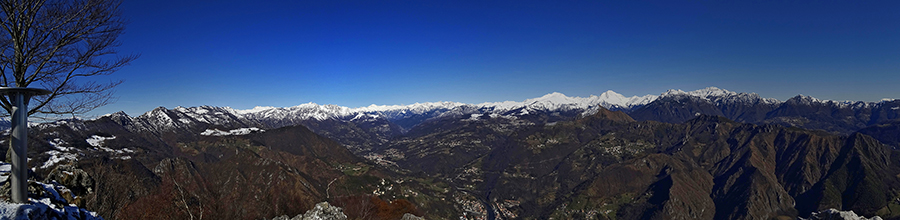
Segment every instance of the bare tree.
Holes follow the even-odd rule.
[[[118,56],[116,48],[121,44],[116,40],[123,32],[126,21],[122,18],[119,7],[121,2],[117,0],[0,0],[0,61],[0,87],[30,87],[50,90],[52,94],[35,97],[28,112],[29,116],[37,113],[49,115],[82,114],[109,103],[113,100],[112,89],[123,81],[98,82],[87,79],[87,77],[111,74],[135,59],[137,55]],[[12,104],[8,97],[0,97],[0,103],[9,115]]]

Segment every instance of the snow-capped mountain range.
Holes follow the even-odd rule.
[[[470,104],[455,102],[435,102],[417,103],[409,105],[371,105],[366,107],[352,108],[334,105],[321,105],[314,103],[308,103],[290,107],[257,107],[245,110],[230,110],[233,114],[252,119],[279,118],[294,120],[302,120],[315,119],[319,120],[334,119],[345,119],[356,120],[366,118],[372,118],[385,117],[391,119],[398,119],[410,115],[424,114],[435,111],[448,111],[456,109],[469,109],[464,111],[475,111],[481,113],[495,113],[519,109],[549,111],[570,110],[583,110],[600,106],[613,109],[629,109],[647,104],[655,100],[659,96],[651,95],[626,97],[611,90],[603,93],[599,96],[581,97],[570,97],[558,92],[554,92],[540,97],[518,102],[514,101],[494,102],[489,102],[477,104]],[[175,109],[182,109],[180,106]]]
[[[786,101],[781,101],[771,98],[764,98],[755,93],[740,93],[714,87],[709,87],[695,91],[669,90],[659,95],[648,95],[627,97],[613,91],[587,97],[571,97],[555,92],[536,98],[519,101],[489,102],[477,104],[453,102],[430,102],[407,105],[373,105],[355,108],[333,105],[324,105],[308,103],[290,107],[258,107],[242,110],[225,107],[202,106],[194,107],[157,108],[134,118],[121,112],[101,116],[97,119],[109,118],[132,132],[149,131],[156,133],[172,132],[197,133],[210,129],[225,131],[242,128],[259,128],[264,130],[294,125],[303,125],[318,133],[325,134],[348,132],[334,127],[358,129],[357,133],[377,134],[373,136],[363,135],[356,137],[361,140],[369,138],[384,139],[408,131],[417,125],[430,120],[476,118],[481,116],[500,117],[515,120],[525,120],[531,123],[548,123],[594,113],[599,107],[623,111],[639,120],[654,120],[677,123],[701,114],[726,116],[733,120],[752,123],[778,123],[794,126],[805,126],[795,123],[794,118],[809,118],[804,114],[821,115],[810,111],[849,112],[828,116],[835,119],[819,119],[831,124],[836,120],[847,120],[850,115],[857,121],[850,121],[840,125],[848,128],[834,131],[843,132],[852,131],[882,121],[900,118],[900,101],[886,100],[879,102],[840,102],[820,99],[799,95]],[[815,106],[798,110],[796,106]],[[78,126],[76,122],[66,126]],[[54,123],[62,125],[66,121]]]
[[[713,87],[709,87],[703,89],[687,92],[680,90],[669,90],[662,94],[661,97],[668,97],[689,96],[699,98],[705,100],[714,102],[733,103],[737,102],[748,103],[752,103],[759,102],[769,104],[777,104],[781,102],[773,98],[763,98],[755,93],[739,93]]]
[[[390,120],[396,120],[413,115],[419,115],[432,113],[434,117],[472,113],[484,114],[497,113],[502,114],[516,109],[519,114],[535,111],[588,110],[601,106],[605,108],[626,111],[646,105],[661,98],[687,96],[716,103],[732,103],[736,102],[751,103],[779,104],[784,102],[771,98],[763,98],[755,93],[739,93],[713,87],[687,92],[680,90],[669,90],[659,95],[632,96],[628,97],[610,90],[598,95],[592,95],[588,97],[572,97],[556,92],[519,102],[515,101],[491,102],[472,104],[453,102],[430,102],[407,105],[373,105],[355,108],[333,105],[322,105],[314,103],[307,103],[290,107],[258,107],[242,110],[223,107],[202,106],[198,107],[176,107],[172,110],[183,117],[174,120],[164,113],[165,108],[161,107],[134,118],[140,120],[148,120],[155,119],[165,127],[175,127],[176,120],[183,123],[200,122],[219,124],[242,119],[259,120],[275,120],[289,123],[313,119],[318,120],[337,119],[350,121],[383,118]],[[878,104],[871,102],[859,102],[822,100],[807,96],[800,95],[787,101],[809,104],[817,103],[845,107],[863,107]],[[100,117],[125,114],[120,112],[106,115]]]
[[[131,118],[121,112],[100,116],[115,118],[140,130],[165,130],[182,128],[191,124],[204,123],[216,125],[239,124],[254,125],[261,124],[266,127],[279,127],[298,124],[308,120],[335,120],[359,122],[384,119],[394,121],[418,117],[417,123],[428,119],[454,115],[473,114],[506,114],[514,110],[520,115],[539,111],[548,112],[565,110],[583,111],[601,106],[612,109],[629,109],[641,106],[656,100],[658,96],[652,95],[626,97],[612,91],[607,91],[598,96],[582,97],[571,97],[556,92],[519,102],[511,101],[470,104],[455,102],[430,102],[407,105],[377,105],[355,108],[333,105],[322,105],[314,103],[307,103],[290,107],[258,107],[242,110],[225,107],[202,106],[196,107],[176,107],[170,110],[160,107],[136,117]]]
[[[476,104],[470,104],[455,102],[435,102],[417,103],[409,105],[372,105],[365,107],[353,108],[334,105],[321,105],[314,103],[308,103],[290,107],[257,107],[245,110],[237,110],[226,107],[222,109],[242,118],[255,119],[276,119],[292,121],[315,119],[320,120],[332,119],[353,120],[363,120],[383,117],[389,120],[396,120],[413,115],[417,115],[438,112],[434,117],[463,114],[487,114],[496,113],[503,114],[510,111],[516,110],[520,113],[534,111],[590,110],[599,106],[609,109],[628,111],[648,104],[660,98],[684,96],[692,97],[716,103],[750,103],[779,104],[783,102],[773,98],[764,98],[755,93],[739,93],[714,87],[710,87],[688,92],[680,90],[669,90],[659,95],[632,96],[628,97],[610,90],[598,95],[592,95],[588,97],[572,97],[556,92],[519,102],[515,101],[491,102]],[[861,102],[821,100],[807,96],[800,95],[787,101],[792,102],[802,102],[808,104],[816,103],[844,107],[864,107],[878,104],[873,102]],[[199,107],[189,108],[175,107],[180,111],[190,111]],[[203,114],[205,110],[199,110],[195,115]]]

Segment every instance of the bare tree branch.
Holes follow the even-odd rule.
[[[89,80],[88,77],[112,74],[138,57],[137,55],[119,56],[116,48],[121,44],[116,40],[124,31],[126,21],[120,16],[120,0],[0,0],[0,87],[38,87],[52,91],[52,94],[35,97],[27,114],[64,115],[82,114],[115,101],[112,93],[114,88],[123,81],[112,81],[104,83]],[[9,113],[12,105],[8,97],[0,97],[0,105]]]

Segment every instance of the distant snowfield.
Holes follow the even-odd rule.
[[[216,129],[207,129],[201,133],[201,135],[206,136],[223,136],[242,135],[246,135],[252,133],[261,132],[265,132],[265,130],[254,127],[249,127],[251,128],[243,128],[235,129],[227,131],[224,131]]]

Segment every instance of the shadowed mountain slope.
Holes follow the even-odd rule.
[[[898,197],[897,163],[890,150],[870,136],[859,134],[844,136],[772,125],[755,125],[738,123],[723,117],[701,115],[682,124],[669,124],[650,121],[636,122],[623,113],[601,109],[595,114],[578,120],[547,125],[525,125],[507,133],[480,123],[457,124],[457,129],[443,128],[450,133],[419,139],[410,142],[437,143],[463,143],[457,146],[436,145],[423,152],[418,145],[395,145],[394,149],[405,153],[406,158],[396,158],[401,167],[441,176],[455,177],[454,184],[467,189],[487,207],[487,217],[539,219],[550,218],[584,218],[588,216],[621,219],[758,219],[805,216],[814,211],[832,208],[855,211],[865,215],[887,215],[889,202]],[[453,153],[455,149],[489,142],[491,146],[463,155]],[[448,157],[465,160],[451,164],[421,162]]]

